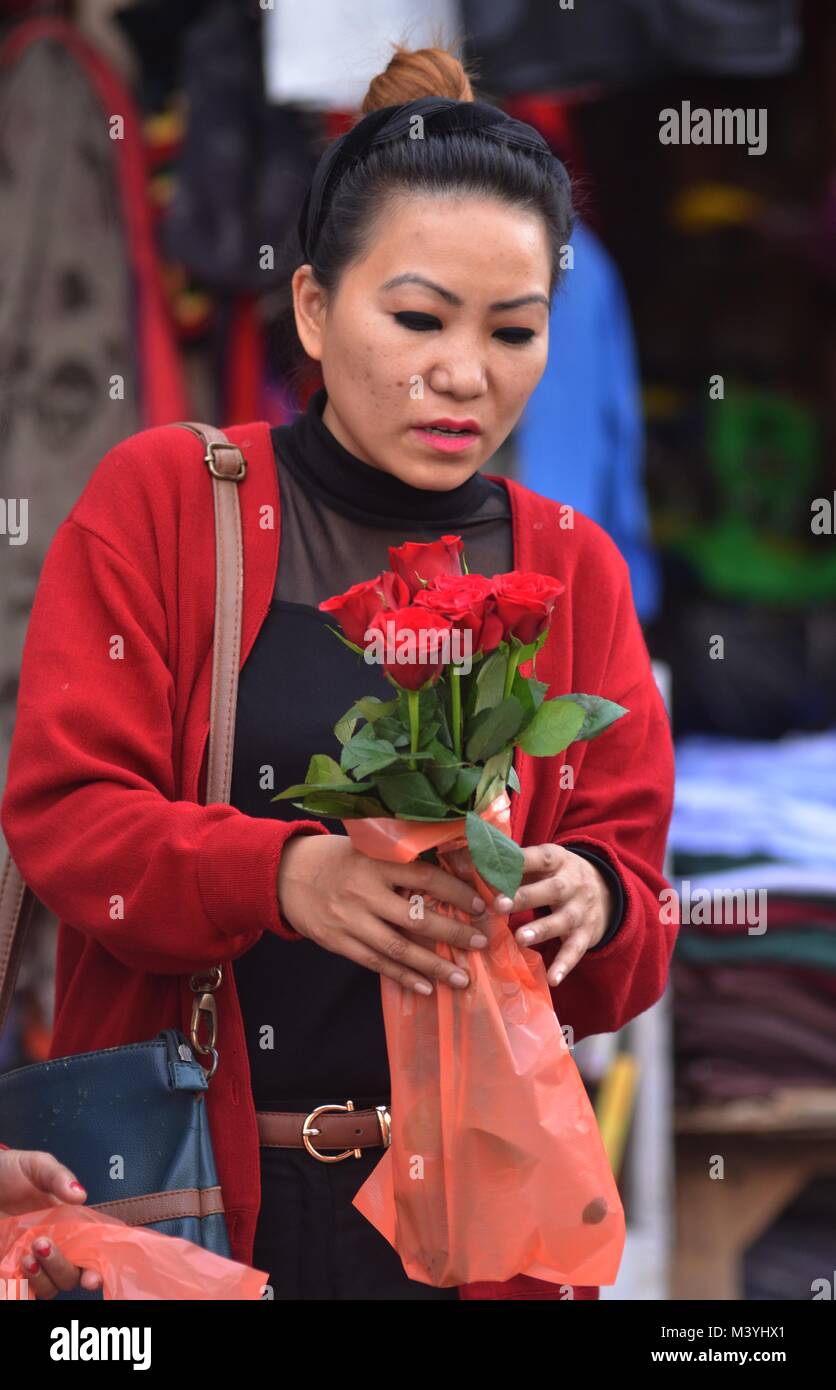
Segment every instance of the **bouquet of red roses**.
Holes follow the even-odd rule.
[[[576,693],[546,699],[547,685],[536,678],[536,654],[547,639],[553,606],[566,587],[552,576],[514,571],[489,578],[465,571],[461,537],[448,535],[430,544],[408,543],[390,550],[391,569],[318,605],[339,623],[338,637],[368,662],[380,663],[395,693],[389,702],[370,696],[357,700],[333,729],[342,747],[339,762],[323,752],[311,758],[305,782],[285,789],[272,800],[290,799],[304,811],[343,819],[393,817],[399,820],[437,822],[465,818],[467,842],[476,870],[498,891],[512,898],[521,883],[524,856],[512,839],[485,820],[483,812],[502,794],[519,786],[513,761],[516,748],[536,757],[555,756],[573,742],[595,738],[627,710],[600,696]]]
[[[485,950],[468,953],[441,940],[434,949],[468,970],[467,990],[437,990],[425,998],[381,975],[381,990],[392,1091],[390,1144],[352,1203],[396,1249],[410,1278],[438,1286],[507,1279],[521,1273],[558,1283],[605,1284],[615,1281],[624,1241],[624,1214],[592,1107],[555,1014],[541,956],[517,943],[502,913],[488,912]],[[279,793],[308,812],[341,818],[355,847],[370,857],[408,862],[427,853],[452,873],[451,852],[469,846],[472,885],[488,904],[494,896],[484,884],[513,898],[523,876],[524,854],[511,838],[508,789],[520,790],[513,763],[516,748],[535,756],[554,756],[575,740],[594,738],[627,710],[599,696],[572,694],[547,699],[547,685],[536,678],[535,662],[564,584],[550,576],[513,572],[488,578],[465,572],[460,537],[446,536],[433,544],[406,544],[390,550],[391,569],[320,605],[341,627],[337,635],[368,662],[381,661],[394,698],[361,697],[334,726],[342,750],[339,762],[324,753],[312,756],[305,782]],[[433,911],[453,913],[454,909],[432,900]]]

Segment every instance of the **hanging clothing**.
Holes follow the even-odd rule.
[[[480,85],[501,97],[507,93],[568,90],[589,83],[618,85],[649,80],[682,70],[744,76],[768,76],[793,70],[802,50],[802,14],[800,0],[595,0],[594,5],[557,0],[546,6],[535,0],[461,0],[469,54],[478,57]]]
[[[251,1263],[262,1202],[259,1142],[246,1035],[236,981],[240,959],[267,934],[304,951],[309,943],[283,918],[276,887],[283,847],[290,835],[329,833],[321,820],[249,814],[234,805],[204,805],[214,626],[215,536],[212,490],[199,441],[186,430],[161,427],[128,438],[104,457],[50,547],[31,614],[22,664],[17,719],[0,822],[15,861],[32,889],[60,916],[52,1057],[148,1039],[165,1026],[190,1030],[192,972],[225,963],[217,995],[220,1064],[206,1094],[210,1128],[234,1259]],[[607,944],[588,952],[552,993],[561,1022],[575,1038],[618,1029],[657,1000],[666,982],[677,927],[659,920],[659,896],[667,886],[662,870],[674,779],[670,726],[631,598],[627,565],[606,533],[578,513],[567,531],[554,504],[506,479],[515,568],[553,574],[567,585],[536,667],[553,692],[600,692],[631,711],[599,739],[573,745],[562,758],[519,757],[520,791],[511,795],[511,832],[518,844],[577,844],[606,860],[625,892],[623,920]],[[283,585],[284,504],[292,527],[291,468],[279,469],[269,423],[259,420],[226,431],[246,455],[247,473],[238,485],[244,556],[242,632],[239,669],[245,667]],[[521,1275],[511,1280],[462,1285],[462,1299],[561,1299],[560,1286]],[[124,637],[125,660],[111,660],[113,633]],[[119,920],[106,910],[114,891],[126,904]],[[560,943],[539,947],[548,967]],[[511,916],[512,931],[532,918],[525,911]],[[353,489],[355,507],[366,475],[361,469]],[[572,787],[562,775],[564,762],[573,767]]]
[[[287,4],[268,7],[262,16],[265,38],[264,84],[270,101],[327,110],[352,110],[358,108],[372,79],[385,68],[392,55],[392,43],[397,35],[409,32],[409,48],[417,49],[433,43],[436,29],[451,35],[461,30],[460,0],[364,0],[361,22],[358,26],[356,6],[349,0],[320,0],[314,23],[307,7]]]

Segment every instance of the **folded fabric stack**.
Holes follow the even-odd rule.
[[[676,802],[671,828],[672,884],[679,894],[682,924],[672,966],[676,1103],[690,1105],[766,1096],[791,1087],[836,1087],[836,730],[821,734],[792,735],[768,744],[700,736],[682,740],[677,746]]]

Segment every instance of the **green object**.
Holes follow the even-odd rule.
[[[466,819],[466,830],[468,845],[475,869],[482,879],[498,891],[513,899],[521,883],[524,867],[524,857],[522,849],[507,835],[490,825],[474,812],[468,812]]]
[[[807,965],[836,971],[836,932],[825,930],[766,931],[761,935],[747,933],[741,924],[740,934],[727,935],[709,934],[701,929],[681,928],[675,947],[675,955],[683,960],[707,964],[740,961],[750,964],[771,960],[800,965]]]
[[[794,605],[826,601],[836,595],[836,548],[829,537],[817,538],[811,532],[811,504],[816,494],[820,450],[817,427],[810,410],[785,396],[740,390],[728,390],[725,399],[707,403],[707,448],[717,493],[718,512],[714,520],[689,530],[671,543],[671,548],[689,561],[699,573],[707,590],[728,599]]]

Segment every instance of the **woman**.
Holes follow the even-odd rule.
[[[211,493],[190,433],[164,426],[130,437],[104,457],[50,549],[29,624],[2,826],[22,875],[61,918],[52,1056],[148,1038],[160,1027],[189,1026],[189,974],[226,962],[218,999],[221,1063],[208,1091],[209,1118],[234,1256],[268,1271],[273,1297],[397,1299],[598,1297],[529,1278],[439,1290],[407,1279],[397,1256],[350,1202],[381,1156],[390,1083],[378,975],[421,991],[467,987],[432,947],[440,939],[479,951],[484,907],[461,878],[424,863],[398,867],[356,853],[338,822],[306,819],[272,794],[303,779],[310,753],[329,747],[334,723],[358,695],[389,692],[381,671],[358,662],[332,635],[317,604],[388,565],[388,546],[460,534],[471,571],[549,571],[567,584],[537,670],[555,689],[603,693],[631,710],[605,736],[554,759],[524,759],[510,829],[525,849],[525,880],[513,904],[512,929],[532,924],[562,1024],[581,1036],[618,1028],[656,1000],[664,988],[675,931],[660,922],[661,866],[672,795],[671,735],[631,599],[627,568],[610,539],[589,519],[480,472],[516,423],[547,361],[549,307],[573,216],[565,171],[532,129],[475,100],[461,65],[445,50],[398,51],[368,92],[363,119],[322,157],[300,223],[304,260],[292,276],[294,319],[304,351],[321,364],[324,384],[294,423],[271,430],[263,421],[227,430],[248,461],[240,491],[245,558],[243,628],[231,806],[201,806],[211,669],[214,551]],[[427,911],[418,940],[406,897],[425,891],[471,915],[467,925]],[[318,1148],[302,1141],[304,1119],[320,1105]],[[105,905],[115,893],[126,905],[115,921]],[[359,1149],[343,1136],[356,1124]]]

